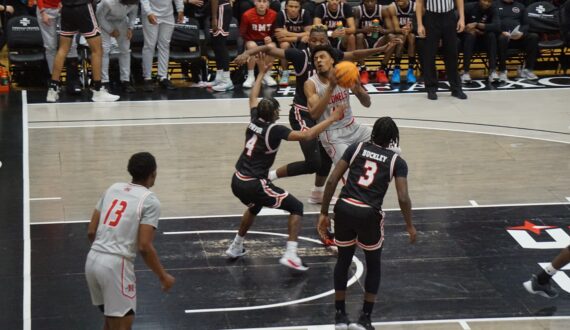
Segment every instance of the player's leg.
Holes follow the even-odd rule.
[[[272,87],[277,86],[277,82],[272,78],[271,74],[271,70],[268,70],[265,74],[263,78],[263,84],[269,87]],[[265,65],[272,65],[274,62],[274,57],[270,56],[266,56],[265,59]],[[267,43],[267,41],[265,44],[270,47],[275,48],[276,44],[272,42]],[[259,69],[261,72],[261,68],[258,67],[258,71]]]
[[[570,245],[559,252],[559,253],[547,267],[531,277],[531,279],[523,284],[525,288],[529,293],[538,294],[544,297],[550,298],[554,298],[558,296],[558,293],[556,289],[552,288],[550,279],[563,267],[569,263],[570,263]]]
[[[395,34],[394,37],[403,40],[403,43],[397,45],[394,52],[395,61],[394,68],[392,75],[391,83],[395,84],[399,84],[400,82],[400,78],[401,70],[400,66],[405,43],[406,40],[402,34]]]
[[[106,325],[108,325],[109,329],[110,330],[130,330],[134,321],[135,316],[133,312],[131,311],[124,316],[122,317],[106,317]]]
[[[142,52],[142,70],[144,82],[143,90],[146,92],[151,92],[155,89],[152,81],[152,69],[154,57],[155,50],[158,39],[158,24],[151,24],[145,17],[140,21],[142,21],[143,38],[144,40]]]
[[[289,76],[290,74],[289,69],[289,65],[288,60],[284,58],[280,60],[282,71],[279,83],[280,86],[288,86],[289,84]],[[284,50],[285,50],[291,47],[291,44],[288,42],[279,42],[279,47]]]
[[[167,18],[161,18],[158,27],[157,54],[158,58],[158,62],[157,73],[160,86],[166,89],[171,90],[177,89],[176,88],[169,79],[168,74],[169,63],[170,47],[170,43],[171,39],[174,29],[174,19],[171,15]]]
[[[219,81],[211,87],[215,91],[226,91],[233,90],[234,86],[230,77],[229,67],[230,61],[229,53],[227,45],[227,38],[229,34],[229,28],[231,20],[231,11],[232,13],[231,5],[228,3],[219,6],[218,11],[219,11],[218,24],[219,29],[214,33],[211,30],[212,36],[212,46],[215,54],[216,66],[216,79],[219,75]]]
[[[406,44],[408,57],[408,70],[406,75],[406,79],[408,84],[412,84],[416,82],[416,78],[414,74],[414,69],[416,62],[416,49],[415,44],[416,38],[415,34],[411,33],[410,32],[407,36]]]
[[[250,58],[247,63],[247,68],[248,72],[247,77],[243,84],[242,83],[243,88],[250,88],[252,87],[255,80],[254,67],[255,69],[255,59],[251,58]],[[247,41],[245,44],[246,51],[247,50],[257,47],[257,46],[256,42],[252,41]]]
[[[58,50],[55,56],[52,73],[51,79],[49,83],[48,89],[48,93],[46,99],[47,102],[55,102],[59,99],[60,81],[60,77],[61,73],[66,57],[71,45],[73,36],[67,36],[61,35],[60,38]]]
[[[360,82],[364,85],[369,83],[369,74],[366,67],[365,60],[363,59],[358,61],[360,72]],[[365,49],[369,48],[368,45],[367,39],[363,33],[360,33],[356,34],[356,49]]]
[[[354,34],[348,34],[342,39],[341,46],[345,51],[354,51],[356,48],[356,38]]]
[[[131,93],[136,92],[130,81],[131,67],[130,41],[127,37],[128,26],[126,22],[124,22],[119,25],[120,33],[119,37],[117,39],[118,44],[120,53],[119,58],[120,79],[121,83],[121,87],[124,92]]]
[[[232,258],[237,258],[246,254],[246,250],[243,246],[244,239],[256,216],[260,211],[262,209],[265,196],[264,192],[260,191],[260,180],[251,178],[244,178],[237,172],[232,178],[232,182],[231,186],[233,194],[245,205],[248,207],[242,216],[239,229],[234,239],[226,251],[226,255]]]
[[[395,49],[393,48],[387,52],[383,54],[383,58],[378,69],[376,73],[376,82],[382,84],[386,84],[389,82],[387,76],[387,69],[389,61],[393,54]],[[392,35],[386,34],[379,38],[377,42],[372,47],[380,47],[385,45],[392,39]]]
[[[302,262],[301,258],[297,255],[298,243],[298,235],[299,233],[304,210],[303,205],[300,201],[291,194],[289,194],[281,201],[279,201],[280,205],[277,207],[290,213],[288,220],[288,234],[289,234],[286,245],[286,251],[280,259],[280,264],[299,271],[304,271],[308,270],[308,266]],[[281,191],[281,189],[270,184],[268,188],[278,193]]]

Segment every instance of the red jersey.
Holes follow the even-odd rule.
[[[271,9],[267,9],[266,13],[262,16],[257,13],[256,8],[251,8],[245,12],[242,16],[240,26],[240,33],[244,41],[261,41],[267,36],[273,36],[274,24],[277,17],[277,13]]]

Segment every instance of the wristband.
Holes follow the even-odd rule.
[[[329,30],[328,32],[327,30],[327,35],[328,37],[332,37],[332,34],[333,32]]]

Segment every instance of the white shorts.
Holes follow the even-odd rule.
[[[353,121],[352,123],[342,128],[323,131],[319,136],[320,140],[325,150],[332,160],[335,165],[342,157],[347,148],[352,144],[360,142],[365,142],[370,140],[372,128],[370,127],[361,125]]]
[[[90,250],[86,262],[85,269],[86,277],[93,305],[99,306],[104,304],[104,315],[111,317],[122,317],[131,310],[136,313],[136,282],[134,268],[134,263],[128,259],[117,255],[108,254]]]

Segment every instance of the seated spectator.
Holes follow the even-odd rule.
[[[414,68],[416,59],[415,54],[415,44],[416,36],[413,29],[413,20],[415,16],[415,2],[408,0],[396,0],[395,4],[398,20],[399,32],[396,36],[403,40],[403,44],[396,49],[395,58],[395,67],[392,76],[392,83],[396,84],[400,83],[400,65],[403,51],[406,47],[408,56],[408,68],[406,78],[407,83],[411,84],[416,82],[416,78],[414,74]]]
[[[309,34],[312,23],[312,18],[307,10],[301,8],[302,0],[286,0],[285,9],[278,12],[275,27],[275,35],[279,43],[279,47],[284,50],[291,47],[298,48],[302,48],[308,42]],[[279,82],[279,86],[288,86],[290,73],[288,69],[289,65],[288,61],[282,58],[281,62],[282,70],[281,78]]]
[[[137,16],[138,6],[138,0],[102,0],[97,7],[96,15],[101,29],[101,33],[103,52],[101,77],[104,85],[109,85],[109,59],[112,41],[111,37],[116,39],[119,51],[119,61],[121,88],[123,92],[131,93],[136,92],[130,81],[131,56],[130,51],[130,41]]]
[[[464,62],[463,75],[460,77],[463,83],[471,82],[470,69],[471,60],[475,47],[476,42],[484,41],[487,53],[487,58],[489,62],[489,82],[499,79],[498,75],[496,71],[497,43],[496,35],[500,30],[500,24],[498,11],[492,0],[479,0],[478,2],[468,3],[465,6],[465,29],[462,35],[463,43]]]
[[[388,43],[392,37],[391,33],[395,32],[394,27],[397,22],[395,7],[390,5],[386,6],[378,4],[376,0],[363,0],[359,6],[354,9],[356,32],[356,49],[365,49],[379,47]],[[387,66],[394,50],[387,51],[376,74],[376,79],[378,83],[388,83],[386,72]],[[362,84],[369,84],[369,74],[365,64],[364,60],[360,60],[360,79]]]
[[[508,57],[508,48],[525,49],[526,53],[525,64],[524,68],[520,69],[519,74],[521,78],[534,80],[539,78],[533,72],[534,67],[538,53],[538,44],[539,38],[536,33],[530,33],[527,18],[526,8],[523,4],[509,0],[499,0],[497,4],[501,25],[501,33],[498,39],[498,49],[499,61],[498,65],[499,73],[499,80],[504,82],[508,79],[507,74],[506,62]]]
[[[356,27],[351,6],[347,3],[342,2],[339,0],[327,0],[327,2],[320,5],[315,9],[314,24],[317,25],[322,24],[328,27],[327,35],[331,44],[334,48],[350,51],[356,50],[356,41],[355,37]]]
[[[233,11],[234,15],[241,25],[241,20],[244,14],[249,10],[255,7],[255,0],[236,0],[232,1],[233,7]],[[278,0],[269,0],[269,8],[278,13],[281,9],[281,2]]]
[[[267,45],[271,47],[277,47],[271,38],[274,31],[274,25],[277,15],[275,11],[269,8],[269,0],[255,0],[255,7],[250,9],[244,13],[240,25],[240,33],[245,43],[246,50],[254,48],[261,45]],[[246,81],[242,84],[244,88],[251,88],[255,80],[254,70],[255,66],[255,62],[253,59],[247,62],[248,74]],[[277,82],[272,78],[268,69],[263,78],[263,83],[267,86],[276,86]],[[274,58],[270,56],[266,56],[266,63],[272,63]]]

